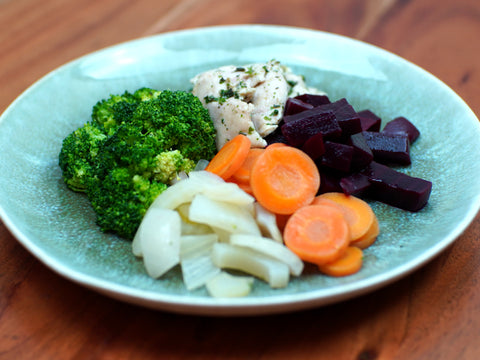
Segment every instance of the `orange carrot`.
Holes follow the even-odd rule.
[[[353,246],[361,249],[365,249],[373,244],[376,240],[378,236],[380,231],[378,219],[375,216],[374,221],[369,229],[363,236],[356,240],[351,242],[351,246]]]
[[[318,266],[319,270],[324,274],[337,277],[351,275],[357,272],[361,269],[363,261],[363,254],[362,250],[356,247],[350,246],[345,250],[340,258],[330,263]]]
[[[263,148],[250,148],[245,160],[237,171],[233,174],[229,180],[238,184],[238,183],[249,184],[250,180],[251,169],[261,153],[262,153],[266,150]]]
[[[374,221],[375,215],[368,203],[354,196],[349,196],[339,192],[330,192],[319,195],[313,200],[312,204],[324,204],[334,206],[338,206],[344,214],[350,229],[351,241],[356,241],[366,234]]]
[[[342,256],[349,244],[350,238],[348,225],[341,211],[335,207],[322,205],[308,205],[297,210],[288,220],[284,231],[284,241],[286,246],[303,260],[314,264],[321,265],[333,262]]]
[[[315,196],[320,185],[320,176],[317,167],[311,158],[301,150],[288,146],[271,146],[266,148],[264,152],[260,154],[251,171],[250,183],[254,195],[258,202],[268,210],[277,214],[291,214],[296,210],[311,203]]]
[[[287,144],[279,142],[275,142],[277,143],[273,143],[267,146],[269,148],[278,147],[282,147],[287,146]]]
[[[225,144],[211,160],[205,169],[206,170],[219,176],[225,180],[232,176],[242,165],[248,154],[251,144],[250,139],[244,135],[239,134]]]

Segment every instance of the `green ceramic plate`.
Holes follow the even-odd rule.
[[[56,69],[29,88],[0,117],[0,215],[6,225],[22,245],[47,266],[72,281],[117,299],[157,309],[193,314],[234,315],[277,313],[320,306],[353,297],[381,287],[414,271],[452,244],[473,219],[479,209],[480,183],[480,128],[478,120],[466,104],[448,87],[429,73],[395,55],[370,45],[340,36],[311,30],[285,27],[251,25],[204,28],[168,33],[120,44],[85,56]],[[333,100],[346,97],[357,110],[370,108],[386,121],[398,116],[406,116],[420,129],[421,136],[412,148],[412,166],[401,170],[411,175],[431,180],[433,188],[429,204],[421,211],[414,214],[376,203],[371,204],[379,217],[382,233],[375,245],[366,250],[363,270],[353,276],[337,279],[314,274],[305,275],[293,280],[287,288],[274,291],[258,281],[249,297],[221,300],[210,298],[204,289],[192,292],[185,290],[178,268],[160,280],[152,280],[146,275],[141,261],[132,256],[129,242],[101,233],[95,224],[95,218],[85,197],[67,190],[62,181],[57,159],[63,137],[88,120],[93,104],[111,94],[147,86],[160,89],[190,89],[189,79],[198,72],[222,65],[269,61],[273,57],[306,77],[308,84],[325,90]]]

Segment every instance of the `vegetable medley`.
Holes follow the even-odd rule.
[[[316,265],[319,272],[329,276],[349,276],[363,268],[363,251],[373,244],[380,233],[380,222],[366,200],[377,200],[408,211],[420,211],[427,204],[432,184],[427,180],[411,177],[389,166],[390,164],[411,166],[410,149],[420,131],[404,116],[390,121],[381,131],[380,118],[370,110],[355,111],[345,98],[332,102],[325,93],[306,88],[302,78],[280,67],[278,61],[206,72],[193,79],[203,79],[201,99],[186,91],[160,91],[142,88],[132,94],[113,95],[94,106],[91,121],[66,136],[58,159],[66,185],[72,190],[85,193],[97,214],[97,222],[101,229],[132,240],[133,255],[143,259],[148,276],[159,278],[175,266],[180,266],[185,286],[191,291],[205,286],[212,297],[235,297],[248,295],[256,279],[265,280],[273,289],[287,286],[291,276],[301,276],[305,262]],[[310,93],[291,94],[279,103],[275,96],[275,116],[280,115],[260,141],[241,130],[236,134],[229,130],[229,138],[218,142],[217,136],[226,129],[236,129],[243,113],[225,118],[225,111],[218,111],[223,106],[225,93],[234,97],[246,82],[249,89],[242,92],[242,107],[260,96],[276,93],[266,82],[297,89],[291,79],[302,79],[302,88]],[[209,87],[205,81],[211,77],[217,86]]]

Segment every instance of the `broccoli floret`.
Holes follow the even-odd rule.
[[[106,134],[113,134],[117,127],[125,122],[129,122],[134,111],[141,102],[148,101],[158,97],[161,92],[160,91],[147,88],[141,88],[134,92],[133,94],[127,91],[120,95],[112,95],[107,99],[101,100],[95,104],[92,110],[92,122],[98,127],[103,129]]]
[[[194,169],[196,164],[194,161],[184,157],[179,150],[174,150],[161,153],[155,157],[156,164],[153,169],[153,176],[155,180],[164,183],[170,183],[177,178],[179,172],[183,171],[187,174]]]
[[[207,110],[202,105],[199,99],[190,93],[179,91],[160,91],[143,88],[132,94],[127,92],[122,95],[112,95],[109,99],[100,101],[93,108],[91,121],[68,136],[64,141],[59,160],[65,182],[72,190],[85,192],[97,214],[97,222],[103,231],[114,232],[127,239],[132,239],[146,211],[153,201],[171,182],[182,171],[189,173],[200,159],[211,159],[216,152],[214,127]]]
[[[63,173],[63,178],[69,188],[75,191],[85,192],[87,179],[92,175],[92,165],[101,145],[107,136],[101,130],[90,123],[86,123],[84,126],[74,131],[64,139],[61,151],[59,155],[59,165]]]

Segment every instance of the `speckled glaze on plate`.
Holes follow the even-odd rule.
[[[0,117],[0,214],[4,223],[24,247],[51,269],[72,281],[114,298],[151,308],[182,313],[209,315],[257,315],[305,309],[340,301],[377,289],[414,271],[452,244],[473,219],[479,209],[480,181],[480,128],[478,120],[466,104],[448,87],[429,73],[399,57],[376,47],[341,36],[305,29],[275,26],[242,25],[196,29],[168,33],[124,43],[84,56],[55,70],[38,81],[20,96]],[[57,159],[63,137],[88,120],[93,104],[111,94],[147,86],[160,89],[190,89],[189,79],[198,72],[222,65],[268,61],[273,57],[306,77],[308,84],[325,90],[333,101],[345,96],[358,111],[369,107],[386,121],[398,116],[407,116],[419,129],[422,135],[412,147],[412,166],[400,170],[411,175],[431,180],[433,188],[429,204],[421,211],[414,214],[377,203],[371,203],[379,218],[382,233],[375,245],[366,250],[363,270],[353,276],[337,279],[310,273],[292,280],[288,288],[273,290],[258,280],[250,296],[236,299],[212,299],[204,289],[188,293],[182,284],[180,271],[176,268],[161,280],[153,280],[146,275],[142,263],[132,255],[129,242],[101,233],[95,224],[95,217],[85,197],[67,189],[62,181]]]

